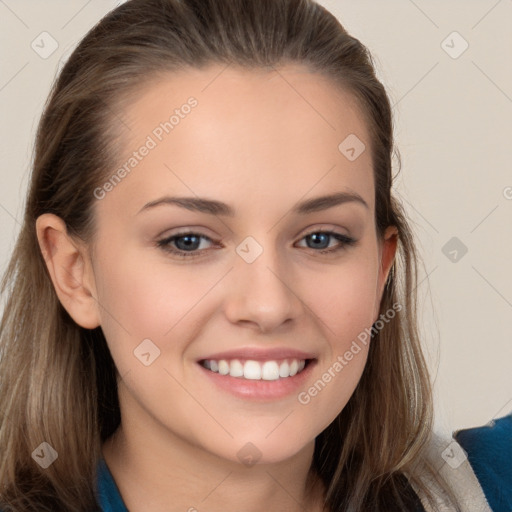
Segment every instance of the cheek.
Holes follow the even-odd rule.
[[[193,273],[180,265],[167,265],[164,258],[160,258],[158,262],[153,262],[139,251],[124,251],[122,256],[111,251],[98,260],[102,262],[97,272],[98,294],[102,328],[116,364],[124,367],[134,365],[133,352],[143,340],[150,339],[161,349],[176,354],[182,347],[175,335],[193,312],[198,303],[215,281],[215,275],[203,279],[200,272]],[[165,342],[173,337],[173,344]]]
[[[352,259],[328,272],[303,280],[303,292],[304,302],[311,308],[318,320],[319,326],[323,329],[325,336],[330,342],[332,350],[341,350],[364,329],[372,325],[376,295],[377,274],[373,260],[362,257]]]
[[[366,364],[376,296],[376,285],[377,273],[372,259],[362,257],[339,266],[336,270],[315,278],[315,287],[305,279],[304,295],[308,298],[304,301],[309,305],[317,318],[317,323],[329,345],[326,351],[328,357],[318,362],[317,378],[310,387],[301,390],[297,400],[310,422],[315,418],[322,419],[322,425],[315,427],[322,429],[331,423],[350,399],[360,379]]]
[[[133,331],[149,328],[160,336],[168,330],[178,318],[182,317],[195,299],[196,303],[206,287],[207,283],[185,267],[171,263],[167,265],[164,256],[150,259],[144,251],[125,251],[121,257],[117,257],[113,252],[105,256],[102,260],[98,281],[103,285],[99,299],[106,303],[124,319],[126,330]]]

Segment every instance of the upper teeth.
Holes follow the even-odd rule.
[[[227,375],[254,380],[275,380],[292,376],[303,370],[305,366],[305,360],[293,359],[285,360],[280,362],[273,360],[263,362],[252,360],[246,360],[243,364],[239,359],[227,360],[203,360],[202,365],[207,368],[222,375]]]

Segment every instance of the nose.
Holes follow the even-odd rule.
[[[293,285],[293,278],[290,266],[286,266],[277,254],[276,250],[267,245],[259,256],[251,263],[236,255],[235,263],[227,285],[225,308],[225,313],[230,322],[237,324],[245,324],[264,333],[275,331],[285,324],[292,324],[304,311],[304,305]]]

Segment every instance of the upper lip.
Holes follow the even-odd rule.
[[[315,359],[315,355],[311,353],[306,352],[295,349],[283,347],[276,347],[271,349],[267,349],[254,347],[247,347],[245,348],[239,348],[227,351],[219,352],[199,358],[198,361],[209,360],[228,360],[232,359],[259,360],[295,359],[302,360],[311,359]]]

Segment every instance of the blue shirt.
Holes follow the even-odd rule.
[[[493,512],[512,512],[512,414],[492,422],[489,426],[460,430],[453,435],[455,439],[467,453],[468,460],[484,492],[486,498]],[[113,478],[103,458],[98,464],[98,484],[99,500],[102,512],[128,512]]]
[[[493,512],[512,512],[512,414],[492,422],[487,426],[462,430],[455,433],[454,437],[467,453],[468,460],[483,490],[486,499]]]
[[[122,499],[116,484],[106,464],[104,459],[100,459],[98,466],[97,475],[97,481],[99,498],[99,502],[102,512],[128,512],[128,511]]]

